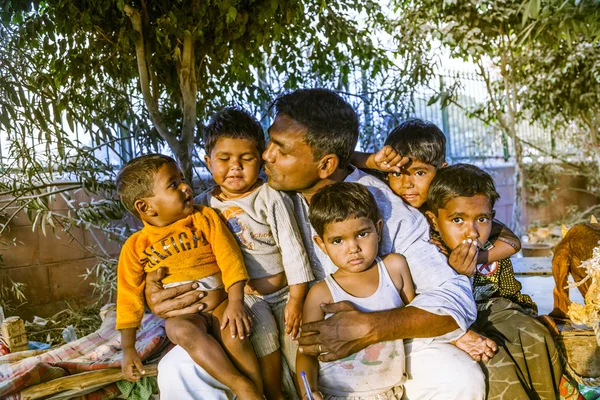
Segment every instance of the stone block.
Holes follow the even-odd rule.
[[[96,253],[100,254],[104,254],[101,249],[100,246],[111,256],[116,257],[119,255],[122,244],[115,240],[110,240],[107,234],[99,229],[92,228],[88,229],[83,229],[84,237],[84,242],[86,247],[86,257],[90,257],[94,255],[87,250],[88,247],[92,247]]]
[[[84,279],[81,275],[85,274],[87,269],[91,269],[96,263],[96,258],[88,258],[79,260],[58,263],[48,265],[49,280],[52,294],[52,301],[68,300],[74,298],[89,296],[93,293],[93,288],[90,284],[93,280],[93,278]]]
[[[39,263],[39,243],[37,231],[33,233],[31,226],[21,226],[19,227],[13,227],[2,235],[1,239],[10,242],[16,238],[17,244],[18,245],[0,249],[3,257],[2,266],[0,266],[2,269],[22,266],[27,265],[34,265]]]
[[[56,236],[52,233],[51,229],[46,229],[46,236],[38,229],[39,243],[39,257],[40,263],[44,264],[81,259],[85,257],[83,246],[84,241],[82,228],[74,227],[71,231],[73,237],[57,228],[56,232]]]

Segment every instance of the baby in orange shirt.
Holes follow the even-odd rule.
[[[250,341],[244,340],[250,333],[250,319],[244,307],[244,287],[248,278],[242,254],[236,241],[213,209],[194,205],[192,190],[183,180],[183,175],[176,162],[170,157],[158,154],[151,154],[136,158],[127,163],[117,176],[117,189],[122,204],[135,216],[143,221],[145,227],[128,238],[121,251],[117,273],[117,329],[121,331],[123,352],[122,370],[126,380],[137,381],[144,372],[141,360],[135,348],[136,334],[144,313],[144,296],[145,274],[162,267],[167,269],[167,275],[162,282],[166,287],[196,281],[200,290],[207,291],[205,312],[169,318],[164,325],[170,340],[184,348],[196,363],[202,367],[213,377],[228,387],[241,399],[262,399],[262,384],[259,366]],[[224,334],[223,330],[229,324],[229,334]]]

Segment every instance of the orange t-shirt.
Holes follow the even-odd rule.
[[[133,234],[124,244],[120,254],[117,273],[117,318],[116,329],[138,328],[142,319],[145,303],[144,299],[145,275],[161,267],[167,268],[167,275],[161,282],[167,283],[196,280],[221,272],[225,290],[235,283],[249,280],[241,251],[235,239],[212,208],[196,206],[193,214],[170,225],[163,227],[152,226],[145,223],[143,229]]]

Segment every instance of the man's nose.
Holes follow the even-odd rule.
[[[266,149],[265,150],[262,155],[263,160],[267,162],[272,162],[273,160],[273,146],[271,142],[269,142]]]

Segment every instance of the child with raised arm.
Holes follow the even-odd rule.
[[[245,301],[254,322],[251,338],[260,365],[267,399],[283,399],[282,384],[282,353],[293,372],[297,347],[292,340],[298,335],[303,317],[302,312],[308,284],[314,277],[293,212],[292,200],[284,193],[275,190],[258,177],[262,163],[261,155],[265,149],[265,137],[261,126],[257,120],[246,112],[237,108],[227,108],[214,115],[204,132],[205,161],[217,186],[197,197],[197,201],[217,210],[235,236],[241,248],[250,279],[246,287]],[[285,381],[287,391],[296,393],[290,375]]]
[[[170,157],[158,154],[150,154],[133,159],[122,168],[116,179],[118,194],[123,205],[135,216],[143,221],[144,228],[129,237],[123,246],[119,259],[117,274],[117,314],[116,329],[120,330],[123,351],[122,370],[126,380],[137,381],[144,373],[142,363],[135,347],[136,335],[144,313],[144,296],[145,274],[164,266],[168,272],[162,282],[167,287],[194,281],[207,293],[204,301],[207,306],[205,312],[166,319],[165,330],[170,340],[185,349],[196,363],[203,367],[211,376],[230,388],[241,399],[262,399],[262,384],[258,363],[250,342],[244,339],[250,332],[250,320],[243,303],[244,287],[248,277],[240,250],[235,240],[215,211],[207,207],[194,206],[192,190],[183,180],[183,175],[176,162]],[[229,332],[223,331],[229,325]]]
[[[386,139],[384,147],[376,154],[356,153],[351,160],[356,166],[380,170],[388,174],[386,179],[391,189],[406,203],[418,209],[425,214],[428,208],[427,203],[427,197],[430,183],[438,171],[448,165],[446,161],[446,139],[442,131],[433,123],[414,118],[403,122],[399,126],[392,130]],[[477,263],[487,263],[509,257],[519,251],[521,246],[520,240],[501,222],[494,220],[492,226],[489,248],[476,250],[475,246],[470,243],[461,244],[457,250],[461,252],[466,252],[471,257],[477,256]],[[470,275],[472,271],[452,266],[461,274]],[[444,247],[435,239],[432,241],[445,251]],[[451,257],[452,262],[452,254],[445,254]]]
[[[510,259],[506,258],[494,262],[477,265],[469,275],[472,281],[474,298],[478,309],[477,318],[471,329],[492,339],[497,343],[499,351],[491,360],[481,365],[489,381],[488,398],[535,399],[554,399],[558,395],[557,386],[561,376],[561,368],[554,342],[548,330],[532,316],[537,315],[537,307],[529,296],[520,292],[522,286],[515,277]],[[476,166],[465,164],[458,164],[439,170],[429,186],[427,201],[428,209],[427,213],[433,229],[451,253],[456,253],[457,249],[466,244],[479,249],[488,245],[494,214],[494,206],[499,197],[490,175]],[[474,263],[464,250],[457,261],[467,264]]]
[[[408,266],[404,257],[398,254],[389,254],[379,258],[378,253],[382,224],[374,197],[367,188],[357,183],[340,182],[322,188],[313,197],[310,204],[310,221],[318,235],[313,240],[332,260],[339,269],[311,288],[304,303],[304,322],[318,321],[327,318],[319,304],[343,301],[350,301],[361,311],[371,312],[387,310],[404,306],[413,300],[415,292]],[[374,344],[344,359],[332,362],[319,362],[317,358],[298,352],[296,368],[298,376],[305,371],[314,399],[402,399],[403,385],[406,379],[404,348],[402,339]],[[302,388],[303,400],[308,398],[306,390]]]

